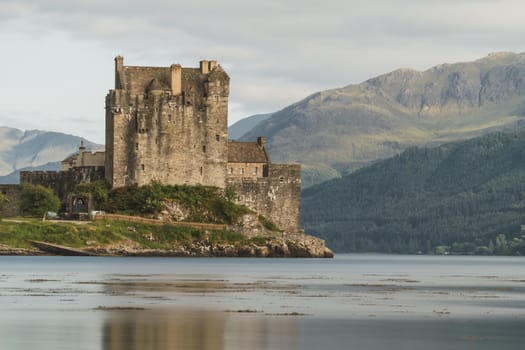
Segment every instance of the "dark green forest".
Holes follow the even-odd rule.
[[[525,254],[525,232],[521,232],[521,225],[525,223],[525,132],[513,133],[496,133],[462,142],[456,142],[433,148],[412,147],[395,157],[381,161],[336,180],[332,180],[304,190],[302,194],[302,223],[305,230],[326,240],[328,246],[338,252],[361,252],[445,254],[493,254],[508,255]]]

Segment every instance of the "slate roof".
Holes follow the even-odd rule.
[[[228,162],[233,163],[269,163],[270,161],[268,156],[266,150],[262,147],[256,142],[248,142],[228,141]]]

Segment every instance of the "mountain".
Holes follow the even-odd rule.
[[[452,141],[465,139],[500,130],[512,129],[525,120],[525,54],[505,53],[494,53],[473,62],[440,65],[424,71],[401,69],[368,80],[360,84],[316,93],[271,115],[269,119],[261,122],[243,136],[242,140],[251,140],[260,135],[266,136],[268,149],[274,162],[298,162],[303,164],[303,187],[349,173],[376,160],[394,156],[412,145],[436,145]]]
[[[43,165],[38,166],[34,167],[25,167],[14,171],[6,175],[0,177],[0,184],[19,184],[20,180],[20,171],[57,171],[61,169],[61,162],[51,162]]]
[[[478,247],[489,247],[497,241],[500,233],[516,240],[508,240],[513,244],[525,246],[520,228],[525,222],[525,132],[513,133],[494,133],[466,141],[450,143],[433,148],[410,147],[399,155],[358,170],[353,173],[304,190],[302,196],[302,223],[305,230],[326,239],[327,245],[336,251],[355,252],[367,251],[397,253],[435,252],[440,246],[456,247],[458,251],[475,252]]]
[[[17,170],[27,167],[37,167],[52,162],[60,161],[64,159],[69,155],[77,151],[81,141],[84,141],[86,148],[91,149],[96,149],[104,146],[93,143],[83,138],[62,133],[36,130],[25,131],[13,128],[5,127],[0,127],[0,176],[9,174]]]
[[[235,140],[239,140],[243,135],[252,129],[258,124],[263,121],[271,117],[272,114],[259,114],[257,115],[250,116],[240,120],[228,127],[229,139]]]

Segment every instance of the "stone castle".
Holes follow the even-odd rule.
[[[280,228],[288,232],[298,232],[300,225],[300,165],[278,164],[271,163],[266,149],[265,138],[260,136],[255,142],[240,142],[228,140],[228,101],[230,77],[215,60],[201,61],[198,68],[186,68],[176,64],[166,67],[149,67],[125,66],[123,57],[117,56],[115,60],[115,87],[106,95],[106,121],[105,152],[89,152],[81,145],[78,153],[63,160],[61,172],[21,172],[20,183],[42,184],[52,188],[64,200],[76,184],[105,178],[112,188],[133,185],[143,185],[155,181],[171,185],[202,185],[223,188],[230,186],[236,190],[238,202],[273,220]]]

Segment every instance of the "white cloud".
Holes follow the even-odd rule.
[[[31,52],[31,47],[38,50],[34,59],[1,58],[0,77],[12,76],[0,82],[0,92],[11,91],[11,101],[25,101],[23,89],[14,87],[34,84],[37,71],[44,71],[43,78],[54,76],[54,83],[39,85],[37,103],[51,114],[64,109],[75,110],[78,116],[87,120],[103,120],[103,114],[98,105],[111,85],[114,54],[123,54],[128,65],[168,65],[175,62],[194,67],[200,58],[215,58],[226,68],[232,79],[230,115],[233,121],[243,115],[274,111],[315,91],[355,83],[399,67],[427,68],[440,63],[476,59],[492,51],[507,50],[524,52],[522,34],[525,30],[525,23],[522,19],[525,5],[521,0],[327,0],[323,1],[303,0],[268,1],[264,0],[183,1],[177,0],[16,0],[4,0],[0,5],[0,37],[4,46],[2,52]],[[49,124],[49,128],[63,128],[69,122],[63,121],[59,124]],[[15,109],[15,103],[6,103],[0,110]],[[65,56],[82,63],[81,72],[77,64],[66,61]],[[20,112],[29,110],[18,102]],[[73,81],[75,86],[73,92],[67,81]],[[91,131],[96,139],[102,140],[97,132]],[[38,43],[47,41],[47,47]]]

